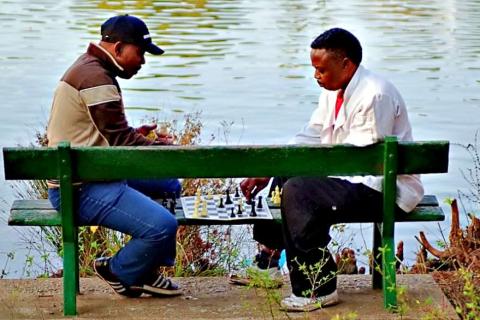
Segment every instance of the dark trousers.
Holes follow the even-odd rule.
[[[313,290],[313,295],[318,297],[332,293],[336,288],[336,276],[337,266],[332,256],[326,247],[330,241],[329,230],[332,224],[347,222],[364,222],[381,221],[383,200],[382,193],[361,184],[335,178],[297,177],[288,179],[275,178],[273,184],[279,185],[283,184],[282,201],[281,205],[282,219],[281,225],[269,221],[254,225],[254,239],[259,242],[273,249],[285,249],[293,293],[297,296],[310,296]],[[317,281],[313,281],[313,274],[307,275],[301,266],[316,266],[319,272],[314,275]]]

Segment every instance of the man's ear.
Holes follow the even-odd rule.
[[[123,47],[124,49],[123,43],[119,41],[115,42],[114,46],[113,46],[115,54],[116,57],[120,55],[121,55],[122,51],[123,53]]]

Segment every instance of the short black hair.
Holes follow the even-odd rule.
[[[333,51],[342,54],[349,59],[358,66],[362,60],[362,49],[361,45],[359,41],[353,34],[346,30],[339,28],[333,28],[324,32],[317,37],[311,44],[311,49],[324,49]]]

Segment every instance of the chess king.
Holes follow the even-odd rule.
[[[270,248],[281,249],[285,247],[292,289],[292,294],[282,300],[281,305],[285,311],[309,311],[335,304],[339,301],[337,291],[336,264],[327,247],[330,240],[329,229],[332,224],[348,221],[371,221],[382,214],[382,177],[358,176],[341,179],[330,177],[292,177],[284,183],[281,197],[282,205],[282,227],[270,223],[256,224],[254,230],[254,238]],[[362,47],[357,38],[345,29],[333,28],[319,35],[311,44],[310,60],[314,71],[314,78],[323,89],[320,95],[318,106],[305,126],[292,140],[297,144],[335,144],[346,143],[362,146],[375,143],[387,136],[395,135],[401,141],[413,140],[411,128],[405,104],[402,97],[392,83],[362,66]],[[413,175],[402,175],[397,178],[397,209],[400,214],[411,211],[423,197],[423,189],[419,176]],[[250,178],[241,182],[242,191],[248,200],[268,185],[270,178]],[[301,265],[312,266],[320,262],[322,266],[317,278],[321,280],[313,285],[301,269]]]

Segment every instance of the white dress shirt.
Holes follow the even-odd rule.
[[[413,141],[412,132],[405,104],[397,89],[389,82],[381,77],[369,71],[360,65],[348,85],[344,93],[344,100],[336,119],[334,114],[337,95],[338,91],[322,90],[317,108],[313,113],[310,120],[300,132],[293,138],[292,143],[299,144],[349,144],[364,146],[383,140],[387,136],[394,135],[401,141]],[[423,187],[419,175],[399,175],[397,179],[397,205],[406,212],[411,212],[423,197]],[[382,183],[383,177],[373,176],[355,176],[351,177],[338,177],[356,183],[362,183],[369,187],[378,191],[382,191]]]

